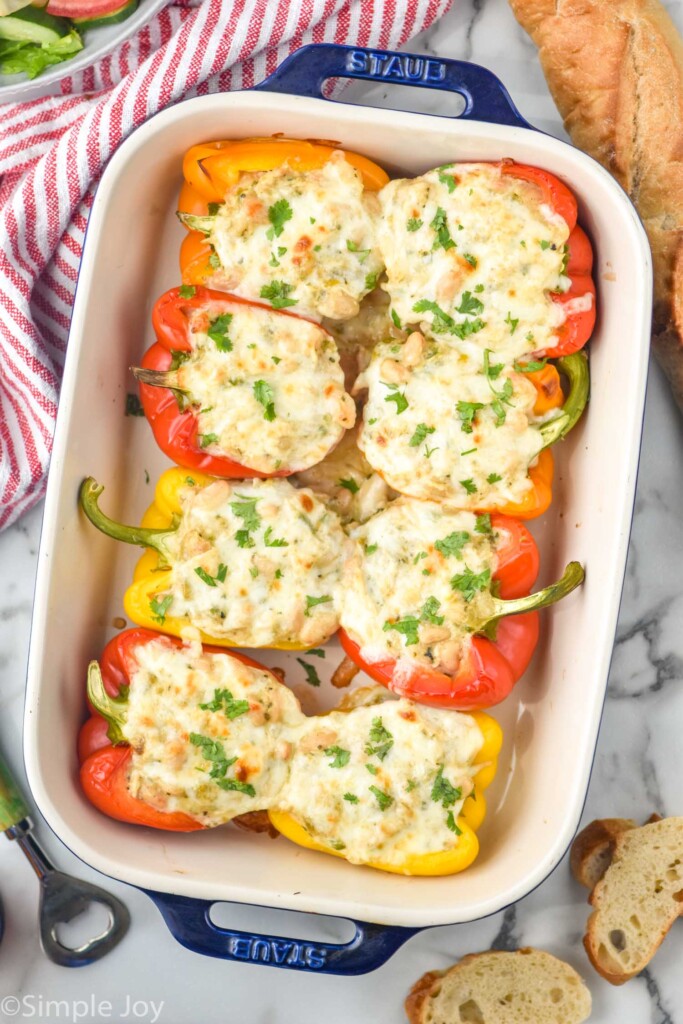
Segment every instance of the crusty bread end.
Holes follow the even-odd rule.
[[[616,838],[611,864],[592,892],[589,901],[594,909],[588,921],[584,945],[593,966],[609,982],[618,986],[641,972],[650,962],[675,919],[683,914],[683,817],[670,817],[636,828],[623,830]]]
[[[683,164],[680,155],[683,150],[683,43],[665,7],[657,0],[509,0],[515,16],[536,43],[547,83],[574,143],[602,163],[622,185],[638,209],[651,243],[654,267],[653,349],[669,378],[678,404],[683,407]]]
[[[571,847],[570,860],[570,868],[576,880],[591,891],[605,873],[611,862],[618,835],[627,830],[638,826],[633,819],[611,818],[594,820],[577,834]]]
[[[491,951],[468,955],[446,972],[429,972],[419,980],[409,994],[405,1006],[409,1024],[554,1024],[580,1024],[589,1017],[591,1009],[591,996],[579,975],[571,966],[545,952],[533,949],[523,949],[512,952]]]

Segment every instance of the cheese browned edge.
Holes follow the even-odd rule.
[[[683,41],[659,0],[509,0],[515,16],[537,45],[547,83],[573,142],[604,165],[625,189],[640,213],[652,247],[654,266],[653,350],[670,381],[678,404],[683,410],[683,164],[679,156],[683,148]]]

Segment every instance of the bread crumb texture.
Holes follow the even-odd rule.
[[[580,976],[571,966],[543,951],[528,948],[510,952],[492,951],[468,955],[448,971],[430,973],[422,977],[413,988],[406,1001],[406,1011],[410,1024],[580,1024],[589,1017],[591,1010],[591,996]]]

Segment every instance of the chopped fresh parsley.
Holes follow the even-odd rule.
[[[392,735],[384,726],[381,717],[377,717],[372,720],[372,726],[369,735],[369,740],[365,747],[365,753],[370,756],[377,756],[382,762],[394,744],[394,740]]]
[[[455,324],[450,332],[461,340],[465,339],[471,335],[477,333],[483,329],[487,324],[478,317],[474,319],[466,319],[459,324]]]
[[[476,285],[474,289],[475,293],[480,293],[484,292],[485,288],[485,286],[481,283],[480,283]]]
[[[455,243],[452,238],[448,227],[446,211],[442,208],[438,207],[434,217],[430,223],[430,227],[435,231],[436,239],[432,247],[433,249],[442,248],[446,251],[455,247]]]
[[[242,782],[232,778],[223,778],[218,780],[217,779],[217,784],[223,791],[236,791],[241,792],[250,797],[254,797],[256,794],[255,788],[251,784]]]
[[[314,648],[316,649],[311,649],[306,652],[309,656],[316,656],[324,659],[326,657],[326,653],[324,649],[320,648]]]
[[[407,781],[406,790],[408,792],[412,792],[419,785],[418,781],[414,779],[411,779]]]
[[[273,421],[276,417],[274,401],[274,393],[272,387],[264,380],[257,380],[253,385],[253,393],[256,400],[264,409],[264,419],[268,421]]]
[[[185,299],[189,299],[193,297],[196,293],[196,287],[192,285],[187,285],[185,284],[180,286],[178,291],[181,298]]]
[[[452,807],[462,796],[462,790],[458,787],[454,787],[443,775],[444,768],[442,764],[439,768],[432,787],[431,798],[434,802],[441,803],[444,808]]]
[[[370,291],[376,287],[379,277],[379,272],[374,272],[366,274],[364,286],[366,290]]]
[[[286,199],[280,199],[268,208],[268,216],[271,226],[266,233],[267,238],[271,240],[275,237],[279,237],[282,233],[285,223],[291,219],[293,215],[291,207],[289,203]]]
[[[359,798],[353,793],[348,792],[343,795],[343,799],[348,802],[353,804],[357,804],[359,802]]]
[[[209,773],[212,779],[217,779],[224,778],[228,769],[237,761],[237,757],[228,758],[222,743],[209,737],[193,732],[191,732],[189,737],[192,745],[200,749],[205,759],[211,762],[212,766]]]
[[[211,252],[209,258],[209,265],[214,269],[221,269],[221,264],[220,259],[218,255],[213,246],[211,246]]]
[[[468,253],[464,253],[463,257],[475,270],[478,265],[478,259],[473,255]]]
[[[366,545],[364,549],[366,554],[369,555],[375,552],[379,544],[375,543],[370,545]]]
[[[444,170],[453,165],[445,165],[443,169],[440,169],[437,173],[438,180],[447,187],[449,194],[450,194],[455,190],[457,183],[453,174],[445,174]]]
[[[478,449],[477,447],[473,447],[473,448],[465,450],[460,453],[461,456],[465,456],[473,453],[477,451]]]
[[[217,443],[219,439],[215,433],[208,433],[204,434],[199,434],[198,436],[200,443],[200,448],[205,448],[212,444]]]
[[[437,333],[452,333],[455,326],[454,320],[436,303],[430,300],[422,299],[416,302],[413,306],[413,312],[421,313],[424,312],[431,312],[434,318],[432,324],[433,330]]]
[[[356,494],[359,490],[359,486],[357,482],[351,478],[345,478],[338,481],[339,486],[344,488],[352,494]]]
[[[388,809],[394,801],[393,797],[384,791],[373,785],[369,787],[369,791],[373,793],[381,810],[384,811]]]
[[[319,605],[333,601],[331,595],[325,595],[321,597],[312,597],[307,594],[306,599],[305,617],[310,617],[311,609]]]
[[[134,393],[127,393],[125,407],[125,416],[144,417],[145,414],[138,395]]]
[[[347,239],[346,244],[347,250],[357,254],[360,262],[363,263],[372,250],[370,249],[360,249],[356,243]]]
[[[173,600],[172,595],[167,595],[164,597],[154,596],[149,603],[154,620],[161,624],[165,622],[166,615]]]
[[[195,568],[195,572],[203,582],[212,587],[217,587],[217,582],[224,582],[227,574],[227,565],[220,563],[215,577],[213,577],[200,566]]]
[[[437,446],[430,448],[426,445],[424,453],[424,457],[428,458],[429,459],[433,453],[437,450],[438,450],[438,446]]]
[[[440,616],[436,614],[441,606],[441,602],[434,596],[430,596],[424,603],[421,614],[421,620],[436,625],[442,625],[444,621],[444,616]]]
[[[242,699],[236,699],[228,688],[218,688],[214,690],[214,697],[212,701],[205,703],[200,703],[200,709],[215,712],[222,711],[228,719],[233,720],[245,714],[249,711],[249,701]]]
[[[483,312],[484,307],[482,302],[469,291],[465,291],[462,293],[460,305],[456,307],[456,311],[465,315],[477,315]]]
[[[427,436],[433,434],[436,428],[420,422],[416,427],[409,441],[409,446],[414,447],[418,447],[423,443]]]
[[[510,334],[513,335],[519,323],[519,318],[512,318],[510,311],[508,311],[507,315],[504,321],[510,328]]]
[[[419,641],[418,631],[419,625],[419,619],[413,615],[409,615],[392,622],[384,622],[383,631],[396,631],[405,637],[405,645],[408,646],[416,645]]]
[[[489,513],[484,513],[482,514],[477,514],[476,519],[475,532],[486,535],[490,535],[492,531],[491,517]]]
[[[460,592],[468,603],[474,598],[477,593],[486,589],[490,583],[491,575],[491,569],[486,569],[477,575],[470,569],[466,567],[464,572],[453,576],[450,581],[451,588]]]
[[[539,371],[544,368],[547,363],[547,357],[540,360],[533,360],[523,363],[516,361],[514,363],[514,367],[515,371],[525,373],[533,373]]]
[[[513,386],[510,379],[506,378],[501,390],[497,390],[493,385],[492,381],[498,378],[503,368],[503,363],[494,364],[490,363],[491,350],[485,348],[483,362],[484,371],[491,391],[494,396],[494,401],[490,404],[496,416],[495,427],[501,426],[506,420],[506,406],[512,405]]]
[[[474,482],[471,478],[459,481],[459,482],[469,496],[470,495],[476,493],[477,489],[478,489]]]
[[[466,531],[455,531],[444,538],[435,542],[435,548],[445,557],[454,556],[458,559],[462,559],[462,550],[470,538],[470,534]]]
[[[208,206],[208,215],[214,217],[219,213],[220,207],[224,204],[217,202],[211,202],[207,204]]]
[[[264,542],[266,547],[272,547],[276,548],[289,546],[289,542],[282,538],[272,538],[272,527],[268,526],[264,534]]]
[[[392,321],[399,331],[402,327],[401,321],[396,311],[392,309],[391,312],[391,317]]]
[[[449,810],[446,817],[446,822],[447,828],[458,836],[462,834],[462,830],[458,826],[455,820],[454,816],[453,811]]]
[[[407,222],[407,231],[411,233],[418,231],[422,227],[423,221],[418,218],[410,218]]]
[[[409,405],[407,398],[403,392],[398,391],[396,384],[385,384],[384,386],[390,388],[390,394],[386,395],[384,401],[387,402],[394,402],[396,405],[396,412],[398,416],[407,409]]]
[[[232,342],[228,336],[228,330],[233,318],[232,314],[227,313],[219,316],[210,322],[207,334],[210,339],[215,343],[216,347],[219,351],[228,352],[232,350],[233,346]]]
[[[378,772],[378,770],[377,766],[368,763],[365,766],[368,772],[373,775],[376,776]]]
[[[246,549],[255,547],[255,543],[249,531],[244,529],[236,531],[235,538],[239,547],[243,549]]]
[[[548,240],[541,240],[539,243],[542,250],[546,250],[550,248],[557,248]]]
[[[328,747],[324,751],[325,755],[334,758],[329,764],[329,767],[334,768],[341,768],[346,766],[350,759],[351,755],[350,751],[337,745]]]
[[[289,298],[290,295],[293,290],[293,286],[283,281],[273,281],[271,284],[263,286],[260,291],[260,297],[269,301],[273,308],[278,309],[289,307],[296,305],[298,300]]]
[[[322,684],[315,667],[315,666],[307,662],[300,658],[296,658],[297,662],[303,667],[306,673],[306,682],[312,686],[318,687]]]
[[[474,418],[477,412],[484,408],[484,403],[470,402],[459,400],[456,406],[456,410],[461,420],[461,430],[470,435],[473,431],[473,424]]]
[[[230,502],[230,507],[233,514],[238,518],[242,520],[245,530],[250,532],[258,529],[261,524],[261,518],[256,509],[258,498],[251,498],[238,494],[235,496],[241,500]]]
[[[487,482],[492,485],[502,480],[502,476],[492,471],[487,477]]]

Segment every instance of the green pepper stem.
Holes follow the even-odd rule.
[[[534,593],[520,598],[504,600],[499,598],[493,598],[493,613],[485,619],[480,622],[475,632],[489,635],[495,632],[495,627],[499,620],[504,617],[540,609],[556,603],[574,590],[585,580],[585,570],[581,564],[574,561],[567,565],[561,578],[554,583]]]
[[[136,367],[129,367],[136,379],[142,383],[153,386],[169,388],[182,394],[187,394],[187,391],[178,385],[178,376],[176,370],[158,370]]]
[[[568,434],[579,419],[588,401],[590,381],[587,358],[583,350],[558,359],[557,364],[558,370],[568,378],[569,384],[569,394],[558,415],[538,427],[544,443],[543,448],[548,447]]]
[[[124,525],[108,518],[99,508],[98,499],[105,488],[92,478],[88,476],[82,483],[79,494],[79,502],[86,516],[94,526],[109,537],[126,543],[155,548],[165,561],[167,557],[164,541],[175,532],[178,524],[174,523],[170,529],[156,529]]]
[[[179,219],[184,226],[193,231],[198,231],[208,236],[213,230],[215,219],[215,215],[195,215],[178,211],[177,215]]]
[[[87,682],[87,695],[92,706],[108,723],[107,736],[114,745],[128,742],[122,732],[127,720],[128,702],[128,687],[123,688],[117,697],[110,696],[105,689],[100,667],[97,661],[91,661],[88,667]]]

